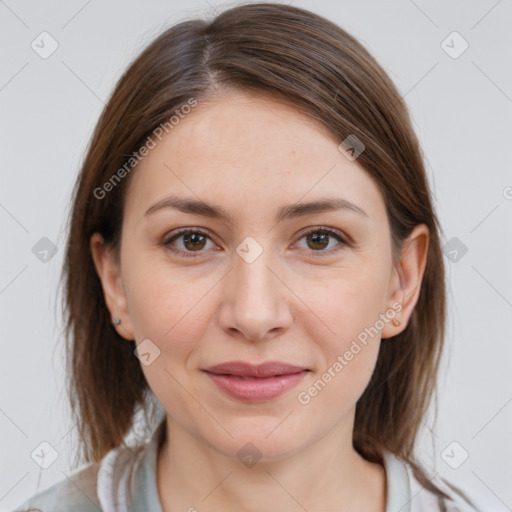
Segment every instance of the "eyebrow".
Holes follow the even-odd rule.
[[[275,222],[279,222],[290,219],[311,214],[320,213],[331,211],[344,210],[352,211],[362,216],[369,217],[367,213],[360,207],[353,203],[341,198],[334,197],[332,198],[325,198],[306,203],[296,203],[281,207],[278,210],[275,217]],[[233,222],[233,219],[225,209],[218,205],[209,203],[199,200],[183,198],[176,196],[169,196],[154,204],[145,213],[145,217],[163,209],[170,208],[179,210],[185,213]]]

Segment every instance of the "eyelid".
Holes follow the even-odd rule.
[[[335,228],[330,227],[322,225],[313,225],[315,226],[310,226],[304,229],[299,235],[299,239],[308,234],[312,232],[322,231],[326,232],[331,235],[335,235],[341,239],[345,243],[348,245],[352,243],[351,238],[343,232]]]
[[[353,247],[353,243],[352,238],[337,229],[322,225],[315,225],[304,228],[297,236],[297,240],[294,245],[304,237],[311,233],[318,232],[323,232],[330,236],[339,239],[339,246],[326,250],[311,250],[305,249],[310,255],[317,256],[328,256],[333,254],[346,247]],[[202,250],[196,251],[184,251],[173,247],[171,242],[183,235],[192,233],[199,234],[208,238],[214,243],[216,243],[209,231],[205,228],[184,227],[172,231],[172,235],[162,242],[163,246],[172,252],[184,257],[198,257],[203,252],[207,252]]]
[[[206,237],[215,243],[209,231],[203,228],[185,227],[187,228],[179,228],[172,231],[172,235],[161,243],[166,249],[178,255],[186,258],[189,257],[196,258],[194,257],[199,257],[202,251],[184,251],[173,247],[171,242],[183,235],[192,233],[201,235]]]
[[[307,228],[298,235],[298,238],[296,243],[306,236],[311,233],[320,232],[326,233],[328,236],[336,238],[339,240],[339,244],[335,247],[327,250],[317,250],[317,251],[305,249],[309,254],[315,257],[328,257],[338,253],[341,250],[347,247],[351,249],[354,245],[351,238],[336,228],[320,225],[315,225]]]

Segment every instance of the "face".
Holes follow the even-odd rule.
[[[403,329],[417,298],[417,287],[425,262],[419,235],[402,261],[402,280],[393,266],[390,234],[384,201],[376,184],[361,166],[340,153],[338,142],[326,129],[289,106],[254,94],[231,92],[215,102],[198,104],[135,168],[126,198],[119,265],[101,246],[101,236],[94,235],[91,246],[110,312],[123,320],[117,331],[124,337],[146,347],[148,365],[140,363],[150,387],[174,423],[217,450],[233,457],[246,442],[254,442],[266,460],[287,456],[312,444],[337,427],[351,431],[356,402],[366,388],[377,360],[381,338],[396,335]],[[276,396],[261,394],[261,378],[242,398],[225,391],[203,370],[224,362],[242,361],[254,364],[279,361],[307,369],[297,377],[274,377],[269,387],[289,386]],[[222,210],[226,217],[213,216],[207,208],[183,211],[164,202],[171,196],[180,200],[201,201]],[[347,207],[328,210],[283,208],[334,199],[347,201]],[[395,313],[402,325],[396,328],[390,320]],[[412,236],[424,234],[419,227]],[[185,227],[190,233],[177,232]]]

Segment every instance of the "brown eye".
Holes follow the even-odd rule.
[[[178,231],[166,241],[162,244],[170,251],[184,257],[197,257],[206,251],[207,242],[211,240],[208,234],[198,229],[185,228]],[[316,256],[329,255],[345,247],[350,245],[339,232],[329,228],[317,227],[302,235],[301,239],[306,238],[306,249]],[[336,240],[339,242],[330,247],[332,240]]]
[[[307,240],[311,247],[316,250],[319,249],[324,249],[328,246],[329,242],[329,235],[323,232],[312,232],[307,235]]]
[[[200,253],[205,247],[207,242],[210,238],[207,234],[199,230],[189,229],[183,229],[174,234],[172,237],[163,243],[170,251],[177,253],[186,257],[195,257],[200,254],[189,254],[192,253]],[[180,239],[183,239],[179,245],[182,246],[177,248],[175,242]]]
[[[349,245],[338,232],[327,228],[316,228],[304,234],[301,238],[306,238],[307,249],[314,253],[329,254]],[[339,243],[326,250],[332,239],[336,239]]]
[[[193,251],[201,249],[205,246],[206,237],[200,234],[194,233],[190,233],[192,234],[187,234],[183,235],[183,243],[186,248]]]

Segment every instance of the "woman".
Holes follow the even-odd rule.
[[[443,343],[445,315],[444,270],[437,223],[418,143],[404,102],[387,75],[362,45],[339,27],[308,11],[285,5],[263,3],[238,6],[220,14],[210,22],[195,19],[170,28],[146,48],[120,79],[99,121],[76,186],[64,271],[69,349],[70,398],[82,444],[82,467],[16,509],[133,511],[218,510],[287,510],[394,511],[477,510],[457,489],[438,478],[430,478],[414,455],[415,440],[433,394]],[[148,442],[128,443],[140,412]]]

